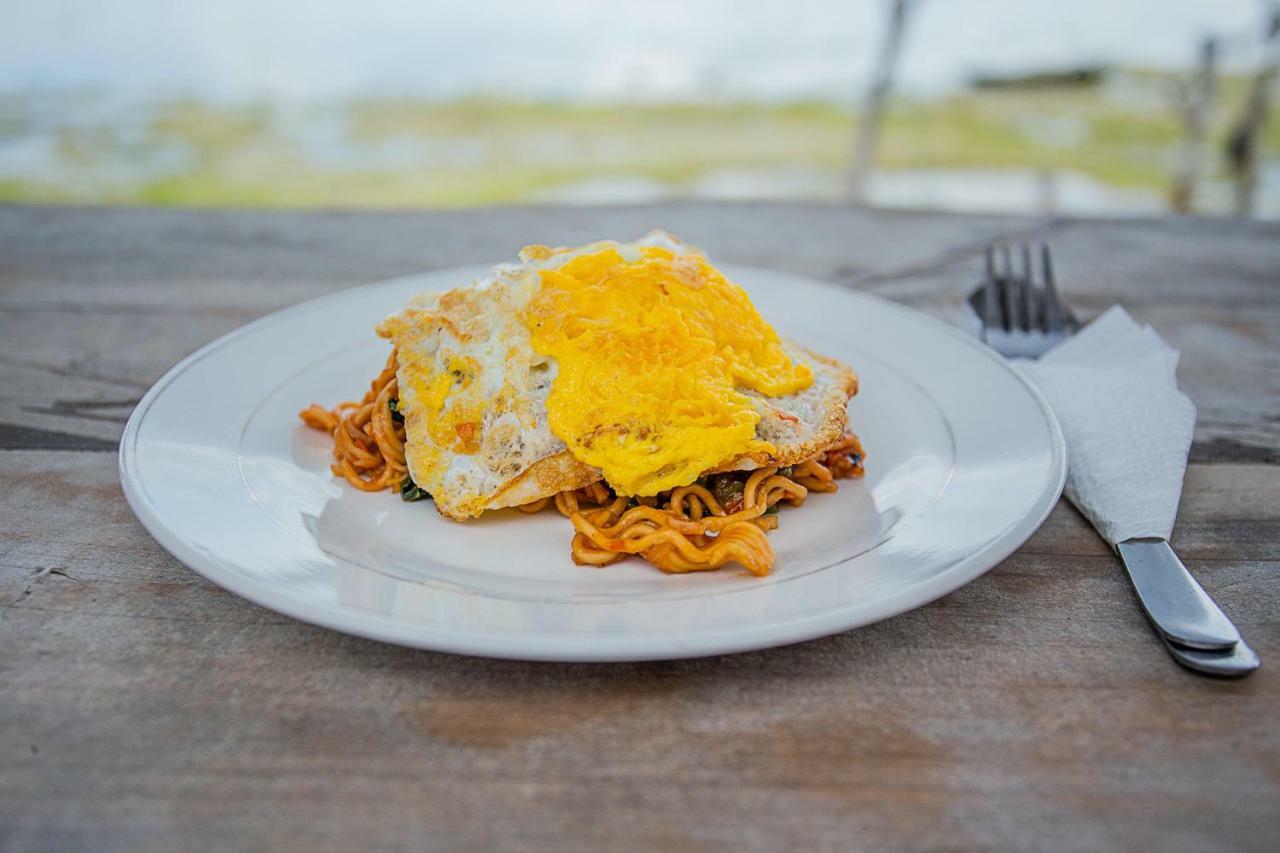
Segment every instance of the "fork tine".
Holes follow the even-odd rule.
[[[998,299],[995,267],[994,246],[988,245],[985,252],[986,277],[980,292],[980,298],[982,330],[982,337],[984,341],[988,339],[988,333],[1002,324]]]
[[[1018,297],[1010,249],[1007,245],[1003,245],[1000,251],[1003,273],[998,279],[1004,312],[1004,330],[1011,333],[1020,327],[1020,312],[1017,304]]]
[[[1019,290],[1022,301],[1022,318],[1024,330],[1029,332],[1043,331],[1040,319],[1042,299],[1035,285],[1030,246],[1027,242],[1019,245],[1022,264],[1022,275],[1019,281]]]
[[[981,302],[983,333],[983,339],[988,340],[991,331],[998,329],[1003,326],[999,302],[998,286],[995,280],[991,278],[983,286],[981,296]]]
[[[1044,314],[1046,331],[1053,334],[1065,331],[1066,325],[1063,307],[1057,292],[1049,248],[1047,244],[1041,244],[1041,256],[1044,278]]]

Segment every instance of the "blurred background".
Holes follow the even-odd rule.
[[[635,2],[476,0],[458,4],[383,0],[313,3],[302,0],[222,0],[216,4],[155,0],[48,0],[8,6],[0,36],[0,201],[254,207],[443,207],[537,203],[632,203],[676,198],[849,200],[888,207],[1116,216],[1186,213],[1280,217],[1280,124],[1270,116],[1280,51],[1280,13],[1274,0],[838,0]]]

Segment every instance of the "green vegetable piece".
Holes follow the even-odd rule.
[[[745,486],[744,482],[726,474],[717,476],[713,478],[711,490],[717,501],[728,511],[732,511],[743,504]]]
[[[403,500],[410,502],[432,498],[428,492],[417,485],[410,477],[406,477],[402,482],[400,490],[400,494]]]

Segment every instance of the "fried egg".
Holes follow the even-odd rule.
[[[846,401],[856,390],[856,377],[847,367],[781,338],[758,313],[743,290],[724,277],[700,252],[659,231],[629,244],[603,241],[572,249],[531,246],[521,252],[521,263],[500,266],[468,287],[418,296],[377,328],[397,349],[400,411],[405,418],[407,466],[414,481],[432,495],[441,514],[460,520],[604,480],[619,494],[643,496],[687,484],[706,472],[792,464],[812,455],[844,435]]]

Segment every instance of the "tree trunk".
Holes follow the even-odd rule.
[[[904,37],[912,0],[892,0],[888,24],[881,44],[871,85],[868,91],[861,120],[858,125],[848,186],[851,201],[860,202],[864,200],[869,177],[874,167],[877,146],[883,115],[890,93],[898,57]]]
[[[1196,188],[1203,175],[1205,164],[1205,143],[1216,87],[1216,66],[1217,44],[1213,37],[1206,37],[1202,42],[1198,66],[1193,78],[1180,92],[1180,107],[1183,129],[1183,142],[1180,151],[1178,169],[1171,192],[1170,204],[1175,213],[1184,214],[1193,212]]]
[[[1280,7],[1273,7],[1269,18],[1261,67],[1256,75],[1244,113],[1234,128],[1228,141],[1227,154],[1235,180],[1234,193],[1235,213],[1240,216],[1251,216],[1255,210],[1260,152],[1260,136],[1268,118],[1271,85],[1276,77],[1280,63]]]

